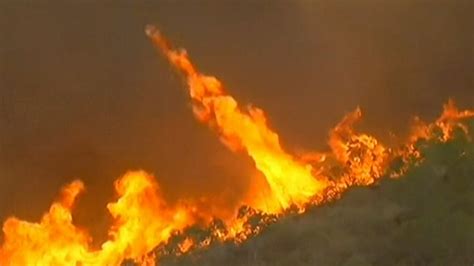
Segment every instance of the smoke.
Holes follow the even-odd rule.
[[[383,134],[389,129],[403,130],[410,115],[433,116],[447,97],[455,96],[463,107],[474,102],[472,73],[473,63],[471,24],[472,1],[447,1],[380,3],[363,1],[349,5],[329,1],[270,4],[266,1],[247,3],[223,1],[162,1],[98,3],[86,2],[65,4],[62,0],[39,3],[21,1],[1,1],[0,6],[0,209],[0,220],[12,214],[35,222],[46,209],[61,186],[79,177],[87,187],[75,214],[77,223],[91,229],[99,243],[109,222],[104,205],[113,197],[112,181],[126,170],[141,168],[156,174],[168,198],[175,199],[182,194],[198,197],[219,191],[218,202],[234,205],[247,186],[249,176],[253,176],[252,164],[244,156],[236,157],[221,146],[211,133],[201,128],[190,115],[184,96],[165,63],[160,64],[142,32],[143,25],[157,21],[169,32],[180,33],[173,38],[186,45],[206,71],[222,76],[229,87],[238,88],[237,98],[262,106],[272,118],[270,122],[286,142],[287,147],[317,147],[325,144],[327,130],[346,112],[360,104],[367,112],[365,126]],[[305,118],[294,119],[297,114]]]

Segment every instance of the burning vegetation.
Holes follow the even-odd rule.
[[[215,77],[202,74],[193,64],[184,50],[175,49],[154,26],[148,26],[145,31],[153,43],[185,78],[195,117],[215,131],[222,143],[232,151],[245,153],[253,160],[256,169],[264,176],[266,184],[250,189],[249,196],[241,199],[241,209],[231,211],[238,213],[233,217],[221,217],[210,208],[206,208],[191,199],[184,199],[173,204],[166,202],[161,195],[159,186],[154,177],[143,171],[129,172],[115,181],[116,200],[108,204],[107,208],[114,221],[109,230],[109,239],[99,247],[93,247],[91,237],[86,230],[73,225],[72,211],[76,197],[85,189],[82,181],[75,181],[64,187],[59,198],[37,224],[12,217],[6,220],[3,225],[4,241],[0,249],[0,265],[117,265],[129,261],[144,265],[154,265],[161,257],[178,256],[209,247],[212,243],[227,243],[242,244],[251,237],[260,233],[271,224],[308,211],[319,205],[339,199],[345,191],[354,186],[371,186],[385,176],[395,179],[407,173],[411,165],[424,163],[425,155],[421,146],[422,142],[447,143],[457,134],[462,134],[468,140],[469,122],[474,116],[474,111],[459,111],[452,100],[447,103],[440,117],[434,123],[426,123],[417,118],[412,132],[405,144],[395,147],[386,146],[373,136],[355,131],[354,124],[363,116],[360,108],[348,114],[329,132],[329,151],[292,154],[280,145],[279,135],[269,127],[265,113],[261,109],[251,106],[243,106],[227,92],[222,83]]]
[[[421,141],[416,145],[425,158],[413,166],[399,178],[383,178],[374,186],[355,187],[346,192],[340,200],[326,204],[307,208],[304,214],[290,213],[281,217],[277,222],[267,226],[256,236],[238,245],[233,242],[217,243],[205,249],[196,249],[191,252],[168,254],[159,253],[159,265],[166,266],[203,265],[211,266],[227,265],[231,266],[246,265],[341,265],[345,266],[366,265],[470,265],[474,260],[472,249],[474,245],[474,180],[474,145],[462,133],[446,142],[430,141]],[[194,228],[192,234],[188,231],[171,239],[164,248],[171,250],[186,236],[196,237],[198,230]],[[470,121],[470,129],[474,127],[474,120]]]

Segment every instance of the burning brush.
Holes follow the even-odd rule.
[[[158,247],[156,254],[184,254],[194,249],[206,247],[215,242],[229,241],[239,243],[260,232],[268,225],[289,213],[303,213],[308,207],[338,199],[349,187],[372,185],[383,176],[399,176],[412,161],[421,161],[423,157],[416,145],[421,138],[442,142],[449,140],[457,129],[465,133],[468,129],[464,121],[474,117],[474,111],[459,111],[451,101],[446,105],[440,118],[432,124],[419,123],[406,144],[401,147],[386,147],[373,136],[357,132],[353,126],[362,116],[360,108],[349,114],[330,132],[329,142],[330,152],[311,152],[301,155],[292,154],[281,145],[278,134],[268,126],[266,114],[259,108],[243,105],[230,95],[218,79],[201,73],[191,61],[185,50],[175,49],[155,26],[146,26],[146,33],[153,43],[185,78],[195,117],[214,131],[225,146],[233,151],[247,154],[253,161],[257,170],[262,173],[271,192],[262,199],[259,188],[249,192],[253,197],[242,199],[242,207],[236,217],[229,219],[219,219],[216,214],[202,210],[191,200],[183,200],[171,205],[162,198],[159,186],[154,177],[142,171],[129,172],[115,182],[116,200],[106,206],[114,220],[109,230],[109,239],[98,248],[92,248],[90,235],[84,230],[75,226],[72,221],[72,210],[76,197],[85,187],[79,180],[64,187],[60,198],[54,202],[38,223],[23,221],[13,217],[6,220],[3,226],[4,240],[0,250],[0,265],[118,265],[128,259],[144,265],[155,264],[155,257],[147,255]],[[395,161],[402,161],[401,167],[394,172],[391,167]]]

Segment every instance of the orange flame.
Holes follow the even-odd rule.
[[[389,154],[387,150],[376,138],[366,134],[358,134],[354,132],[353,125],[362,118],[362,113],[359,107],[355,111],[345,116],[343,120],[332,130],[330,135],[329,144],[336,159],[347,167],[347,177],[352,177],[356,185],[369,185],[384,174],[387,167],[387,162]]]
[[[181,229],[193,223],[190,211],[183,206],[170,207],[166,205],[159,193],[157,185],[153,177],[143,172],[130,172],[116,181],[115,186],[119,199],[107,206],[115,222],[109,233],[110,239],[101,245],[101,249],[95,251],[90,247],[91,239],[87,233],[73,225],[71,212],[76,196],[85,188],[80,181],[75,181],[63,189],[61,198],[51,206],[49,212],[44,215],[40,223],[30,223],[13,218],[9,218],[4,224],[3,230],[6,238],[0,251],[0,265],[118,265],[126,258],[142,258],[153,248],[168,239],[173,231]]]
[[[474,117],[474,111],[468,110],[460,111],[456,106],[453,100],[451,98],[443,107],[443,111],[440,117],[432,124],[428,125],[422,121],[418,118],[415,118],[415,125],[411,137],[412,143],[418,139],[429,139],[434,136],[433,132],[438,128],[441,130],[442,134],[439,138],[440,140],[445,142],[453,137],[452,135],[455,129],[461,129],[464,133],[468,134],[468,129],[466,125],[462,123],[463,120],[468,119]]]
[[[298,156],[289,153],[281,146],[278,134],[271,129],[262,110],[251,106],[243,107],[226,92],[222,84],[215,77],[203,75],[195,68],[184,50],[175,50],[156,28],[149,26],[146,30],[147,34],[173,65],[183,73],[187,82],[195,116],[217,132],[222,142],[231,150],[246,152],[253,160],[257,169],[263,174],[270,190],[270,195],[265,195],[263,202],[254,196],[248,203],[251,208],[245,208],[236,218],[224,221],[225,227],[213,225],[211,213],[202,212],[195,204],[180,202],[174,205],[167,204],[160,194],[159,187],[154,178],[143,171],[129,172],[115,182],[118,199],[106,206],[114,221],[109,231],[109,238],[97,250],[91,246],[92,239],[86,231],[74,226],[71,212],[76,198],[84,188],[83,182],[75,181],[63,188],[61,196],[44,215],[39,223],[26,222],[13,217],[6,220],[3,226],[4,241],[0,249],[0,265],[119,265],[124,259],[132,259],[144,265],[154,265],[155,253],[149,254],[155,247],[166,244],[178,232],[184,232],[188,227],[197,223],[203,223],[210,228],[210,235],[200,240],[187,236],[178,244],[176,254],[183,254],[197,248],[208,246],[213,240],[241,242],[263,230],[263,226],[271,223],[294,206],[298,212],[303,212],[308,205],[318,204],[339,198],[343,192],[352,186],[370,185],[386,174],[393,158],[400,157],[406,161],[413,157],[421,160],[421,155],[415,144],[421,139],[437,139],[444,142],[450,140],[457,128],[466,134],[468,129],[463,120],[474,117],[474,111],[459,111],[451,100],[445,105],[442,115],[431,125],[418,120],[405,146],[395,149],[385,147],[373,136],[356,132],[353,125],[363,116],[359,108],[347,115],[330,133],[329,140],[330,152],[311,152]],[[260,224],[252,225],[252,220],[258,216]],[[436,137],[436,130],[441,130],[441,137]]]
[[[206,123],[218,132],[222,142],[232,150],[245,150],[254,161],[257,169],[263,173],[270,187],[280,206],[276,209],[268,210],[272,212],[287,208],[293,204],[301,206],[307,202],[312,196],[321,191],[327,186],[323,179],[315,179],[312,173],[313,169],[311,165],[298,160],[281,147],[278,135],[268,127],[266,116],[262,110],[248,105],[244,110],[234,98],[226,93],[222,84],[214,77],[201,74],[193,65],[184,50],[173,50],[169,43],[155,27],[149,25],[146,30],[148,35],[167,57],[171,63],[183,73],[187,79],[190,95],[193,100],[193,109],[197,118]]]
[[[72,222],[71,208],[77,195],[84,189],[82,182],[76,181],[63,188],[61,199],[53,203],[48,213],[44,215],[40,223],[30,223],[13,218],[6,220],[3,227],[3,231],[5,235],[5,240],[0,251],[0,265],[62,265],[66,262],[76,260],[76,258],[84,256],[87,252],[86,248],[90,240],[85,232],[75,227]]]

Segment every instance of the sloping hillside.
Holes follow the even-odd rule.
[[[282,219],[266,228],[262,233],[238,246],[232,243],[214,244],[204,250],[197,250],[181,256],[166,256],[161,258],[159,264],[168,266],[187,265],[332,265],[474,265],[474,146],[462,135],[447,143],[420,143],[425,158],[418,166],[412,166],[406,175],[398,179],[393,180],[386,178],[374,187],[353,188],[339,200],[323,206],[315,207],[301,215],[293,215]]]

